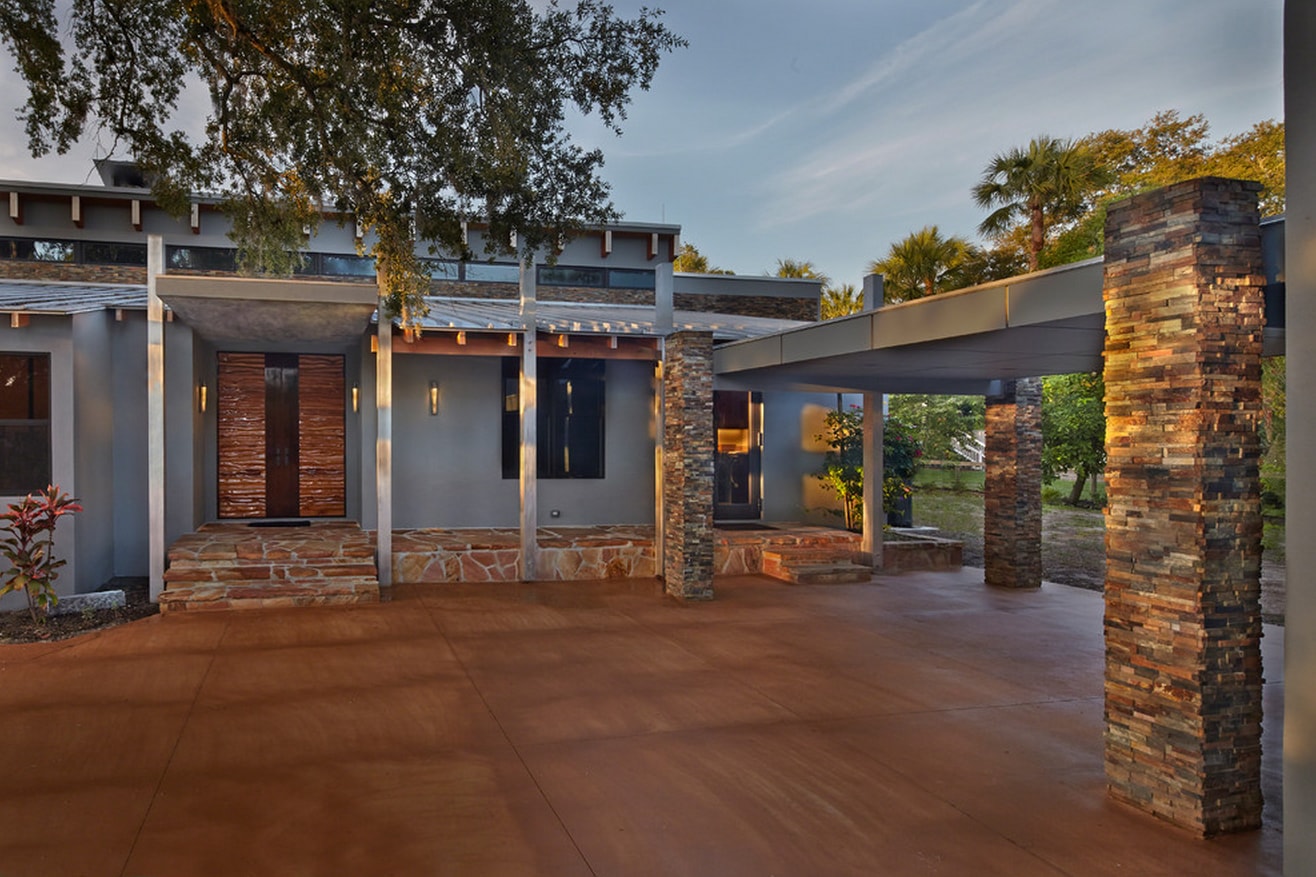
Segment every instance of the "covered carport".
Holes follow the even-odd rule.
[[[1139,195],[1110,208],[1105,257],[717,348],[713,367],[719,387],[864,392],[866,486],[881,484],[880,393],[982,394],[987,398],[985,582],[1001,587],[1038,587],[1041,582],[1040,376],[1102,369],[1107,389],[1106,770],[1111,795],[1206,836],[1256,827],[1261,819],[1260,768],[1261,680],[1259,422],[1261,357],[1283,353],[1283,223],[1259,223],[1255,184],[1207,178]],[[864,545],[874,562],[880,562],[879,490],[866,489]],[[868,279],[865,300],[880,301],[879,281]]]

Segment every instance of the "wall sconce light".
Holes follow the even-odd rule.
[[[437,381],[431,380],[428,386],[428,392],[429,412],[431,416],[437,415],[439,406],[439,385]]]
[[[509,332],[507,336],[507,345],[510,347],[515,347],[517,344],[517,340],[516,333]]]
[[[464,346],[467,344],[467,340],[466,331],[462,330],[458,332],[456,338],[456,343],[460,346]]]
[[[569,345],[569,340],[567,334],[559,334],[556,341],[556,345],[560,348],[567,348]]]
[[[208,390],[207,385],[203,383],[198,385],[198,406],[200,413],[204,414],[207,410]]]
[[[354,382],[351,388],[351,402],[353,412],[359,412],[360,389],[358,383]]]

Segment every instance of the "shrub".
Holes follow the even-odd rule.
[[[47,609],[59,601],[53,589],[59,570],[67,561],[54,558],[54,535],[59,517],[82,511],[76,500],[61,492],[57,485],[49,485],[43,493],[29,495],[0,515],[0,520],[5,521],[4,535],[0,539],[0,551],[12,566],[0,587],[0,597],[14,591],[24,591],[33,621],[37,620],[36,607]]]

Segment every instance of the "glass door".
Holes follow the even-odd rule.
[[[762,510],[761,493],[762,407],[761,394],[741,391],[714,391],[714,422],[716,437],[714,501],[714,517],[718,520],[760,519]]]

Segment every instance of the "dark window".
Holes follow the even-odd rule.
[[[423,264],[429,269],[431,278],[438,280],[460,280],[460,263],[448,260],[432,259],[422,259]]]
[[[145,245],[126,243],[88,242],[83,245],[83,262],[92,264],[145,266],[147,261],[147,253]]]
[[[321,255],[324,275],[333,275],[367,277],[375,277],[375,261],[373,257],[352,255],[326,254]]]
[[[22,495],[44,488],[50,481],[50,359],[48,354],[0,354],[0,495]]]
[[[604,478],[604,422],[605,360],[540,358],[537,370],[537,465],[539,478]],[[504,478],[519,477],[520,430],[519,425],[519,361],[515,358],[504,358],[502,399],[503,425],[502,457]]]
[[[605,285],[605,270],[601,268],[573,267],[562,266],[546,266],[538,268],[538,283],[550,286],[594,287],[600,288]]]
[[[478,263],[473,262],[465,264],[465,279],[469,281],[476,281],[510,283],[519,283],[520,273],[519,265],[502,263]]]
[[[16,260],[51,262],[74,262],[76,257],[76,244],[70,241],[22,239],[7,239],[0,242],[0,258]]]
[[[235,272],[237,250],[229,248],[197,247],[167,247],[168,268],[184,270]]]
[[[656,284],[654,271],[634,269],[610,269],[609,274],[609,280],[608,284],[609,288],[628,289],[654,289]]]

